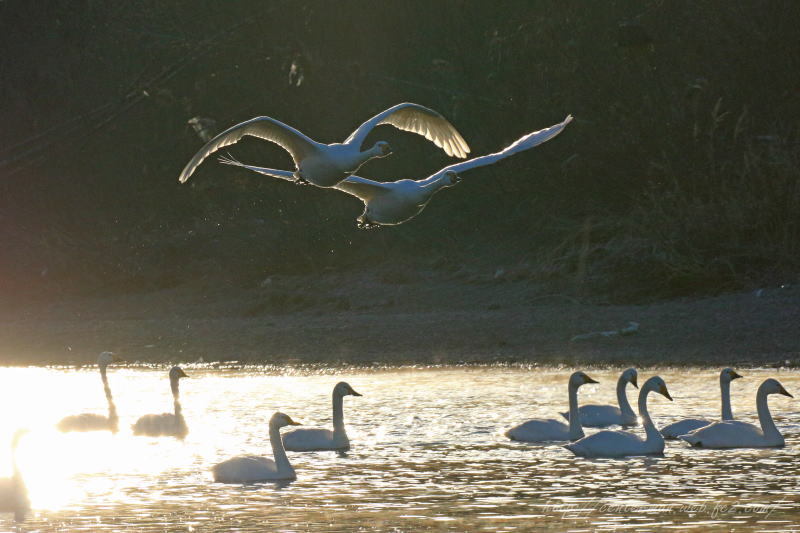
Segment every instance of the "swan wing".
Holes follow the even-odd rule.
[[[388,192],[391,188],[389,184],[379,182],[355,176],[351,176],[334,186],[335,189],[345,192],[366,202],[379,195]]]
[[[218,159],[221,163],[234,166],[238,166],[264,175],[294,182],[296,179],[293,172],[284,170],[273,169],[245,164],[237,160],[228,154],[227,156],[220,156]]]
[[[186,182],[198,166],[212,153],[219,149],[237,142],[244,136],[249,135],[277,144],[289,152],[296,163],[314,151],[316,143],[312,140],[297,130],[270,117],[257,117],[236,125],[219,134],[203,146],[192,158],[184,168],[179,177],[179,182]]]
[[[659,430],[665,438],[676,439],[693,431],[713,423],[709,420],[701,419],[684,419],[679,421],[666,425]]]
[[[329,430],[320,428],[302,428],[287,432],[283,434],[283,441],[285,449],[291,451],[307,451],[336,449],[333,432]]]
[[[212,473],[216,482],[227,483],[242,483],[263,481],[277,478],[277,468],[274,460],[259,456],[239,456],[222,462],[217,464],[212,467]]]
[[[505,436],[513,440],[528,442],[540,442],[569,440],[569,426],[563,422],[553,419],[534,419],[525,422],[506,431]]]
[[[102,415],[91,413],[82,413],[84,414],[73,415],[65,417],[58,423],[57,427],[61,432],[80,431],[109,430],[112,426],[108,417]]]
[[[489,165],[523,151],[530,149],[543,143],[558,135],[574,118],[570,115],[560,123],[538,131],[530,133],[520,138],[516,141],[499,152],[482,156],[448,166],[440,170],[430,177],[423,181],[423,185],[433,181],[445,172],[452,171],[459,173],[476,168]]]
[[[352,143],[360,147],[372,129],[383,124],[388,124],[404,131],[408,131],[421,135],[446,152],[448,156],[454,157],[465,158],[470,151],[469,146],[453,125],[439,113],[421,105],[410,103],[400,103],[376,115],[362,124],[346,139],[345,144]]]
[[[579,413],[582,427],[605,427],[616,424],[622,424],[623,422],[621,410],[617,407],[612,405],[607,405],[588,404],[579,407]],[[567,420],[569,420],[569,412],[562,412],[561,415]]]
[[[576,455],[586,457],[618,457],[648,453],[654,453],[648,449],[645,441],[638,436],[630,432],[622,431],[613,431],[607,430],[598,432],[583,438],[577,441],[564,446]]]
[[[778,445],[783,443],[776,443],[772,444],[767,442],[759,426],[739,421],[720,421],[708,425],[679,437],[694,447],[713,448],[760,447]]]

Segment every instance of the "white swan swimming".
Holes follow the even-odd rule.
[[[678,439],[681,435],[685,435],[697,429],[712,424],[712,420],[693,418],[687,418],[667,425],[661,428],[661,432],[664,437],[668,439]],[[720,373],[719,380],[721,395],[721,421],[733,420],[730,398],[730,385],[733,380],[743,377],[730,368],[724,368]]]
[[[600,431],[564,446],[578,456],[587,457],[618,457],[663,454],[665,440],[654,424],[647,410],[647,397],[650,392],[658,392],[670,400],[672,399],[662,378],[655,376],[647,380],[640,390],[638,400],[639,415],[646,433],[645,439],[631,432],[618,430],[617,431],[607,430]]]
[[[419,214],[431,200],[434,194],[444,188],[452,186],[460,182],[459,173],[476,168],[492,164],[520,152],[534,147],[558,135],[572,119],[571,114],[563,122],[542,130],[527,134],[499,152],[475,158],[445,167],[425,179],[417,180],[404,179],[391,182],[380,182],[355,176],[351,176],[333,187],[360,199],[365,204],[365,210],[357,219],[358,226],[362,228],[370,228],[382,225],[397,225],[407,221]],[[218,159],[223,163],[242,167],[269,176],[291,181],[295,180],[293,172],[246,165],[230,157]]]
[[[316,451],[325,450],[348,451],[351,445],[345,430],[343,415],[343,397],[347,395],[363,396],[357,392],[346,382],[339,382],[334,388],[332,393],[333,415],[333,431],[320,428],[303,428],[293,430],[284,434],[283,441],[286,450],[293,451]]]
[[[287,457],[280,433],[280,428],[290,425],[301,425],[285,414],[277,412],[269,420],[269,437],[273,452],[274,460],[259,456],[241,456],[230,459],[213,466],[212,471],[215,481],[223,483],[249,483],[276,480],[296,480],[296,474]]]
[[[235,143],[246,135],[257,137],[277,144],[289,152],[295,163],[297,169],[293,174],[294,182],[309,183],[322,187],[332,187],[356,171],[367,161],[376,157],[384,157],[392,153],[389,144],[381,140],[369,149],[362,152],[362,145],[373,128],[382,124],[389,124],[403,130],[423,135],[451,156],[465,158],[470,149],[458,131],[439,113],[423,106],[411,103],[401,103],[382,112],[363,123],[343,143],[329,144],[318,143],[297,130],[270,117],[259,117],[240,123],[217,135],[198,151],[184,168],[179,177],[181,183],[185,183],[203,160],[218,149]]]
[[[612,425],[633,426],[638,425],[638,417],[631,407],[626,394],[626,383],[630,383],[638,389],[637,379],[638,375],[635,368],[629,368],[622,372],[617,382],[616,390],[618,405],[620,406],[588,404],[580,406],[579,410],[581,426],[585,427],[604,428]],[[562,416],[569,420],[569,412],[561,412]]]
[[[180,367],[175,366],[170,370],[169,375],[170,382],[174,403],[174,413],[152,414],[145,415],[139,418],[132,428],[134,435],[159,437],[160,436],[170,436],[182,439],[188,434],[188,428],[182,413],[182,408],[179,399],[179,379],[188,377]]]
[[[756,425],[734,420],[716,422],[693,431],[679,437],[694,447],[721,449],[726,448],[746,448],[781,447],[785,445],[785,440],[775,425],[769,410],[767,398],[771,394],[780,394],[793,398],[777,380],[771,378],[766,380],[759,386],[756,396],[756,403],[760,427]]]
[[[533,419],[511,428],[505,432],[505,436],[512,440],[528,442],[539,442],[576,440],[582,438],[584,434],[580,424],[580,418],[577,414],[578,410],[577,392],[579,387],[588,383],[599,383],[583,372],[577,371],[572,374],[568,382],[569,410],[570,414],[574,416],[570,420],[569,426],[560,420],[550,419]]]
[[[10,478],[0,478],[0,512],[13,512],[16,521],[22,521],[30,508],[26,486],[18,469],[16,459],[16,450],[20,440],[27,430],[22,429],[16,431],[12,439],[12,457],[13,473]]]
[[[67,416],[58,422],[57,427],[61,432],[82,431],[91,431],[106,430],[116,433],[118,429],[118,416],[109,385],[106,372],[107,366],[117,360],[112,352],[101,352],[98,358],[97,363],[100,373],[108,406],[108,416],[105,416],[93,413],[85,413]]]

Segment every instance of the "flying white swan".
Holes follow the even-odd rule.
[[[785,445],[785,440],[775,425],[769,410],[767,398],[771,394],[780,394],[793,398],[777,380],[771,378],[766,380],[759,386],[756,396],[756,403],[760,427],[756,425],[734,420],[716,422],[693,431],[679,437],[695,447],[710,448],[744,448],[781,447]]]
[[[667,439],[678,439],[681,435],[685,435],[697,429],[712,424],[712,420],[692,418],[688,418],[667,425],[661,428],[662,435]],[[720,373],[719,381],[721,393],[721,420],[725,421],[734,419],[732,412],[730,400],[730,385],[732,380],[743,377],[730,368],[725,368]]]
[[[460,182],[459,173],[476,168],[492,164],[520,152],[534,147],[558,135],[572,119],[571,114],[563,122],[545,129],[527,134],[499,152],[475,158],[445,167],[425,179],[417,180],[404,179],[391,182],[380,182],[355,176],[351,176],[335,185],[334,188],[356,197],[364,202],[365,210],[357,219],[359,228],[371,228],[383,225],[397,225],[407,221],[419,214],[430,201],[435,193],[444,188],[452,186]],[[230,157],[219,157],[222,163],[238,166],[269,176],[294,182],[294,173],[287,171],[246,165]]]
[[[581,426],[585,427],[604,428],[612,425],[633,426],[638,425],[638,417],[631,407],[626,395],[626,383],[630,383],[638,389],[637,378],[637,372],[635,368],[629,368],[622,372],[617,382],[616,393],[619,406],[590,404],[580,406],[579,410]],[[562,416],[569,420],[569,412],[561,412]]]
[[[132,428],[134,435],[151,436],[157,437],[162,436],[170,436],[182,439],[188,434],[188,428],[182,413],[182,409],[179,399],[179,379],[188,377],[180,367],[175,366],[169,371],[169,376],[172,393],[174,400],[174,413],[152,414],[145,415],[139,418]]]
[[[235,457],[215,465],[212,469],[214,481],[224,483],[250,483],[263,481],[296,480],[296,474],[287,457],[281,437],[280,428],[291,425],[301,425],[285,414],[277,412],[269,420],[269,437],[273,452],[274,460],[259,456],[243,456]]]
[[[57,428],[63,432],[108,430],[115,434],[118,429],[118,416],[109,385],[106,372],[107,366],[117,360],[112,352],[105,351],[100,354],[97,361],[108,405],[108,416],[105,416],[93,413],[85,413],[68,416],[59,421]]]
[[[599,383],[582,372],[578,371],[572,374],[568,382],[569,410],[571,416],[569,426],[560,420],[550,419],[533,419],[511,428],[505,432],[505,436],[512,440],[528,442],[536,442],[576,440],[582,438],[584,434],[580,424],[580,418],[577,414],[578,410],[577,392],[579,387],[588,383]]]
[[[12,455],[13,473],[10,478],[0,478],[0,512],[13,512],[16,521],[23,521],[29,508],[29,502],[26,487],[17,466],[16,457],[16,452],[20,439],[28,431],[24,429],[20,429],[15,432],[12,441]]]
[[[362,145],[373,128],[382,124],[388,124],[403,130],[423,135],[451,156],[465,158],[470,149],[458,131],[439,113],[423,106],[411,103],[401,103],[382,112],[363,123],[343,143],[327,144],[318,143],[295,129],[269,117],[257,117],[234,126],[216,136],[197,152],[184,168],[179,177],[181,183],[185,183],[203,160],[218,149],[235,143],[246,135],[257,137],[277,144],[289,152],[293,159],[297,170],[293,174],[293,180],[299,183],[309,183],[322,187],[332,187],[356,171],[367,161],[376,157],[384,157],[392,153],[388,142],[379,141],[372,148],[362,151]]]
[[[645,440],[632,432],[617,430],[618,431],[606,430],[600,431],[564,446],[576,455],[584,457],[616,457],[663,454],[665,443],[664,438],[655,426],[647,410],[647,397],[650,392],[658,392],[670,400],[672,399],[662,378],[655,376],[647,380],[640,390],[638,400],[639,415],[645,430],[646,436]]]
[[[320,428],[303,428],[290,431],[284,434],[283,439],[285,449],[291,451],[314,451],[325,450],[348,451],[351,445],[345,430],[343,415],[343,397],[347,395],[363,396],[357,392],[346,382],[339,382],[334,388],[332,393],[333,415],[333,431]]]

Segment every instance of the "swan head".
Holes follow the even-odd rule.
[[[744,377],[740,375],[735,371],[731,368],[724,368],[720,373],[720,381],[724,383],[725,382],[729,383],[733,380]]]
[[[625,382],[631,383],[634,387],[638,389],[638,374],[636,369],[631,367],[622,372],[621,379],[624,383]]]
[[[357,396],[363,396],[354,390],[348,383],[344,382],[340,382],[334,387],[333,394],[336,396],[344,396],[348,395]]]
[[[100,353],[97,362],[98,366],[104,367],[109,365],[119,360],[119,359],[113,352],[105,351]]]
[[[759,388],[759,392],[763,391],[767,394],[780,394],[788,397],[793,398],[793,397],[776,379],[770,378],[763,382]]]
[[[595,383],[593,384],[600,383],[593,379],[583,372],[581,371],[577,371],[570,376],[569,385],[571,387],[577,388],[584,384]]]
[[[669,393],[666,384],[662,378],[658,376],[654,376],[649,378],[642,388],[641,392],[646,392],[651,391],[656,392],[662,395],[671,401],[673,401],[673,399]]]
[[[444,186],[447,187],[453,186],[460,182],[461,180],[460,176],[456,172],[452,170],[448,170],[445,174],[444,179]]]
[[[190,377],[179,367],[174,365],[169,372],[169,377],[171,381],[176,381],[181,378]]]
[[[270,419],[269,424],[271,427],[275,427],[280,428],[288,426],[293,426],[302,425],[298,422],[292,420],[292,418],[285,414],[280,412],[276,412]]]
[[[372,151],[378,157],[386,157],[392,153],[391,147],[388,142],[384,141],[379,141],[374,144]]]

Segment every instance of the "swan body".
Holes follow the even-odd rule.
[[[619,406],[590,404],[580,406],[578,410],[582,427],[604,428],[612,425],[633,426],[638,425],[638,417],[631,407],[625,392],[627,383],[631,383],[634,387],[638,388],[637,379],[637,372],[635,368],[629,368],[621,373],[617,383],[617,399]],[[569,420],[569,412],[561,412],[562,416]]]
[[[26,487],[17,466],[16,459],[16,452],[20,439],[28,431],[23,429],[16,432],[13,437],[11,446],[12,450],[13,473],[10,478],[0,478],[0,512],[13,512],[16,521],[22,521],[30,507]]]
[[[293,174],[294,181],[312,184],[321,187],[332,187],[354,173],[367,161],[376,157],[384,157],[392,153],[389,144],[383,141],[377,142],[372,148],[362,151],[362,145],[373,128],[382,124],[392,125],[400,129],[422,135],[444,150],[450,156],[465,158],[470,149],[458,131],[441,115],[435,111],[420,105],[411,103],[401,103],[382,112],[363,123],[343,143],[327,144],[318,143],[297,130],[270,117],[257,117],[236,125],[221,133],[206,143],[185,166],[179,177],[181,183],[186,182],[198,166],[211,154],[219,149],[237,142],[244,136],[252,136],[275,143],[289,152],[295,162],[296,170]]]
[[[725,368],[720,373],[719,379],[721,394],[721,420],[726,421],[733,420],[733,416],[730,399],[730,385],[733,380],[743,377],[730,368]],[[661,432],[664,437],[668,439],[677,439],[681,436],[712,423],[712,420],[696,418],[688,418],[667,425],[661,428]]]
[[[642,421],[647,437],[643,439],[634,433],[626,431],[604,430],[563,446],[578,456],[587,457],[619,457],[663,454],[665,443],[664,438],[653,423],[647,409],[647,397],[650,392],[658,392],[670,400],[672,399],[662,378],[655,376],[647,380],[640,390],[638,400],[639,415]]]
[[[151,414],[145,415],[139,418],[132,428],[134,435],[158,437],[165,436],[170,436],[182,439],[188,434],[188,428],[182,413],[182,408],[179,399],[179,379],[188,377],[180,367],[175,366],[170,370],[169,375],[173,397],[174,413]]]
[[[580,422],[580,418],[577,414],[578,406],[577,397],[578,387],[588,383],[599,383],[582,372],[578,371],[572,374],[568,382],[569,409],[571,414],[575,415],[568,424],[556,419],[533,419],[511,428],[505,432],[505,436],[512,440],[530,442],[564,441],[581,439],[584,435]]]
[[[746,448],[781,447],[785,445],[785,440],[775,425],[768,407],[767,397],[772,394],[780,394],[793,398],[777,380],[769,378],[760,385],[756,395],[756,403],[759,420],[759,426],[739,421],[719,421],[697,429],[679,437],[694,447],[711,448],[719,449],[724,448]]]
[[[97,362],[101,377],[108,405],[108,416],[105,416],[93,413],[85,413],[67,416],[58,422],[57,427],[61,432],[84,431],[102,431],[106,430],[116,434],[118,427],[118,417],[116,409],[108,382],[106,371],[108,365],[116,361],[113,352],[102,352],[99,356]]]
[[[276,480],[296,480],[296,474],[286,455],[280,432],[280,428],[290,425],[300,425],[285,414],[278,412],[271,417],[269,424],[269,435],[273,452],[274,460],[259,456],[239,456],[217,464],[211,468],[215,482],[228,483],[249,483]]]
[[[371,228],[383,225],[397,225],[407,221],[419,214],[428,204],[435,193],[445,188],[454,186],[461,181],[459,174],[468,170],[492,164],[520,152],[534,147],[558,135],[571,120],[573,116],[568,116],[563,122],[542,130],[527,134],[499,152],[475,158],[445,167],[428,177],[420,180],[403,179],[391,182],[380,182],[353,175],[335,185],[334,188],[360,199],[365,205],[364,212],[356,219],[360,228]],[[265,175],[291,181],[294,180],[294,174],[288,171],[246,165],[230,157],[226,158],[222,157],[220,161],[226,164],[240,166]]]
[[[350,449],[350,443],[345,428],[343,418],[343,397],[347,395],[356,396],[362,396],[345,382],[340,382],[334,387],[332,395],[333,413],[333,431],[320,428],[303,428],[290,431],[284,434],[283,441],[286,450],[293,451],[317,451],[326,450],[345,451]]]

